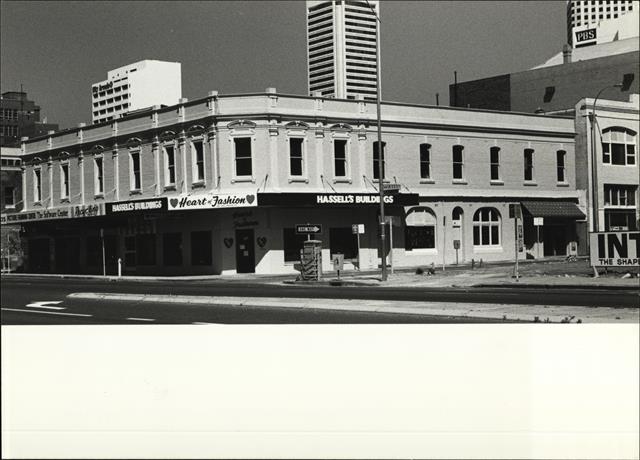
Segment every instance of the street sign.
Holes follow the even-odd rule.
[[[518,252],[523,252],[524,246],[523,229],[523,225],[519,224],[517,226],[517,236]]]
[[[352,224],[352,234],[364,234],[365,232],[365,228],[364,224]]]
[[[534,217],[533,220],[533,225],[536,226],[543,226],[544,224],[544,218],[542,217]]]
[[[305,234],[309,235],[311,234],[322,233],[322,225],[318,224],[296,224],[295,226],[295,230],[296,234]]]

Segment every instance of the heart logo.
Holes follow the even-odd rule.
[[[224,238],[223,243],[224,241],[224,245],[228,248],[232,248],[231,247],[233,244],[233,238]]]
[[[170,199],[170,203],[171,207],[176,208],[178,204],[178,200],[174,198],[172,199]]]
[[[257,240],[257,242],[260,248],[264,248],[265,244],[266,246],[267,238],[265,237],[258,237]]]
[[[247,194],[246,199],[249,204],[252,204],[255,198],[255,196],[253,195],[248,195]]]

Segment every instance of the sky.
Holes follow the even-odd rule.
[[[305,2],[301,0],[279,1],[260,0],[250,1],[1,1],[0,5],[0,86],[2,92],[19,90],[21,83],[29,98],[41,106],[41,116],[65,129],[91,120],[91,84],[106,79],[106,71],[144,59],[157,59],[182,63],[182,97],[193,99],[204,97],[213,89],[225,94],[261,92],[269,86],[284,94],[307,95]],[[449,104],[448,87],[456,70],[459,82],[524,70],[538,65],[560,51],[566,40],[566,0],[528,1],[382,1],[380,8],[381,32],[382,99],[388,101],[435,105],[437,92],[441,106]]]

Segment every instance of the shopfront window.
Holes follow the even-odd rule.
[[[296,262],[300,261],[300,251],[304,248],[304,243],[307,239],[307,235],[296,234],[294,228],[283,228],[283,238],[284,260],[286,262]]]
[[[143,265],[147,266],[156,264],[156,234],[141,234],[136,237],[137,264],[142,266]]]
[[[357,259],[357,235],[353,234],[352,227],[344,227],[342,228],[330,228],[329,236],[330,240],[330,254],[342,253],[345,260]]]
[[[196,231],[191,233],[191,257],[192,265],[201,266],[212,264],[212,246],[211,231]]]
[[[163,264],[169,266],[178,266],[182,265],[182,234],[178,232],[174,233],[165,233],[163,236]]]
[[[424,207],[420,207],[409,211],[405,219],[405,249],[409,251],[417,249],[436,249],[436,218],[435,214],[431,209]]]

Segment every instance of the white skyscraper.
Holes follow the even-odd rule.
[[[106,80],[92,84],[92,120],[94,124],[115,119],[131,111],[158,105],[173,105],[178,103],[181,96],[181,64],[176,62],[169,62],[154,60],[144,60],[109,71]]]
[[[638,11],[640,4],[637,0],[567,0],[567,22],[568,40],[574,48],[579,47],[616,41],[638,36]]]
[[[379,25],[376,17],[379,13],[379,0],[307,0],[307,52],[309,93],[321,92],[324,97],[332,97],[344,99],[355,99],[358,94],[367,99],[375,100],[376,96],[376,36]]]

